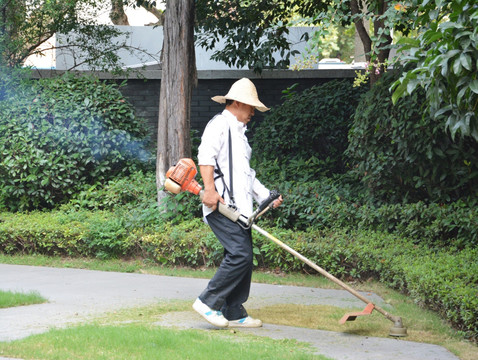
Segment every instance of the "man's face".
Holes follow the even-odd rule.
[[[236,101],[237,106],[236,110],[237,110],[236,114],[235,114],[238,120],[239,121],[245,124],[246,124],[251,120],[252,116],[254,116],[255,112],[255,108],[253,106],[249,105],[239,102]]]

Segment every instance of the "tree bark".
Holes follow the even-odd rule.
[[[153,6],[145,5],[147,4],[142,4],[142,7],[149,12],[155,16],[158,20],[156,23],[151,23],[146,25],[149,26],[153,25],[157,26],[163,26],[164,24],[164,18],[165,16],[164,11],[160,10],[157,8]]]
[[[384,62],[388,59],[390,51],[389,49],[380,49],[372,64],[372,41],[364,25],[364,20],[358,17],[354,19],[355,29],[359,35],[363,45],[366,61],[369,62],[372,67],[370,74],[370,87],[378,80],[385,70]],[[366,12],[366,4],[362,3],[362,8],[359,3],[360,0],[350,0],[350,7],[352,15],[358,15]],[[383,15],[388,8],[389,4],[388,0],[380,0],[377,5],[377,10],[376,17]],[[374,34],[376,38],[378,35],[378,30],[385,27],[384,19],[380,20],[374,20]],[[392,40],[391,36],[386,36],[382,34],[381,36],[385,38],[385,41],[380,44],[381,47],[391,44]]]
[[[124,10],[123,1],[124,0],[111,0],[111,3],[112,7],[109,16],[114,25],[129,25],[128,17],[127,16]]]
[[[371,74],[371,84],[375,83],[386,70],[386,64],[385,64],[389,57],[390,49],[386,48],[381,48],[377,55],[377,60],[378,64],[375,68],[373,74]],[[385,23],[383,19],[379,19],[374,21],[374,29],[375,37],[378,37],[378,30],[385,27]],[[389,5],[387,0],[383,0],[379,3],[378,14],[381,17],[385,12],[388,9]],[[381,37],[385,40],[379,45],[382,47],[386,47],[392,43],[392,39],[390,35],[386,35],[382,34]]]
[[[366,28],[365,28],[363,19],[358,17],[354,19],[355,27],[363,45],[366,61],[369,62],[370,58],[371,47],[372,43],[370,37]],[[350,7],[352,15],[358,15],[363,13],[364,9],[360,8],[359,5],[358,0],[350,0]]]
[[[158,126],[156,176],[159,204],[164,196],[164,192],[160,190],[164,184],[166,171],[182,157],[191,157],[190,122],[190,107],[193,88],[197,81],[194,44],[194,22],[195,0],[168,0],[166,4],[167,15],[165,19],[163,28],[164,36],[162,58],[162,70]]]

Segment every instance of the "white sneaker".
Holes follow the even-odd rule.
[[[224,328],[222,327],[227,327],[229,323],[227,319],[222,315],[221,311],[212,310],[210,307],[205,304],[198,298],[197,298],[192,307],[197,312],[207,321],[213,325],[219,327]]]
[[[249,316],[246,317],[238,320],[230,320],[229,323],[229,327],[236,327],[255,328],[262,327],[262,321],[259,319],[255,319]]]

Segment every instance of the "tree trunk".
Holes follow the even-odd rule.
[[[190,122],[190,107],[192,95],[192,90],[197,81],[195,61],[194,38],[194,22],[195,0],[168,0],[166,4],[166,13],[163,30],[164,36],[162,59],[162,70],[158,126],[156,176],[159,204],[164,196],[164,192],[160,190],[164,183],[166,171],[182,157],[191,157]]]
[[[159,26],[163,26],[164,24],[164,18],[165,16],[164,11],[160,10],[157,8],[153,6],[145,4],[140,5],[146,10],[152,14],[158,19],[156,23],[151,23],[146,25],[149,26],[153,26],[151,25]]]
[[[363,46],[365,58],[368,63],[370,61],[370,57],[372,42],[365,26],[366,21],[358,17],[354,19],[355,27]],[[352,15],[357,15],[361,14],[367,10],[359,6],[358,0],[350,0],[350,7]]]
[[[382,40],[380,46],[382,47],[377,55],[377,66],[375,66],[373,74],[371,74],[371,84],[375,83],[386,70],[387,62],[390,52],[390,48],[385,48],[392,43],[392,39],[390,35],[381,34]],[[374,20],[374,33],[375,37],[379,37],[378,30],[385,28],[385,24],[384,20],[379,18],[379,20]],[[383,15],[389,6],[387,1],[384,0],[379,3],[378,13],[379,17]]]
[[[0,0],[0,65],[12,67],[20,62],[17,55],[9,46],[9,44],[21,42],[20,33],[20,25],[27,21],[27,12],[24,0]]]
[[[358,17],[353,20],[358,34],[359,34],[364,49],[366,61],[369,62],[372,67],[370,74],[370,87],[378,80],[385,70],[385,62],[388,58],[390,51],[389,49],[380,49],[375,60],[374,58],[372,64],[372,42],[365,26],[365,20]],[[367,11],[365,2],[358,2],[361,0],[350,0],[350,8],[353,15],[363,14]],[[377,5],[376,16],[382,16],[387,9],[389,5],[387,0],[381,0]],[[374,21],[374,33],[375,37],[378,37],[378,31],[380,28],[384,28],[385,24],[383,19]],[[385,39],[380,45],[382,47],[385,45],[390,45],[392,41],[391,36],[380,35]]]
[[[123,1],[124,0],[111,0],[111,3],[112,7],[109,15],[110,19],[114,25],[129,25],[128,17],[127,16],[124,10]]]

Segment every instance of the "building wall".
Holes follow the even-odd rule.
[[[127,68],[139,68],[145,64],[156,64],[156,67],[160,66],[160,56],[163,44],[163,26],[135,26],[111,25],[122,34],[117,37],[111,39],[111,43],[120,48],[116,53],[119,58],[119,62]],[[66,34],[57,34],[55,38],[56,49],[55,52],[55,61],[48,68],[54,67],[58,70],[65,70],[74,68],[83,71],[92,69],[86,61],[89,55],[77,47],[70,48],[63,45],[73,42],[78,41],[78,35],[73,32]],[[227,45],[223,37],[219,37],[213,49],[207,49],[197,45],[195,47],[196,68],[201,71],[206,70],[231,70],[230,66],[221,61],[217,61],[210,59],[217,50],[222,49]],[[288,27],[288,32],[285,36],[290,45],[290,51],[300,54],[306,53],[307,42],[304,39],[304,34],[314,32],[316,28],[306,27]],[[296,57],[292,56],[290,60],[291,65],[299,64],[301,57]],[[277,62],[282,59],[278,51],[272,54]]]
[[[345,78],[352,79],[355,75],[355,71],[348,69],[326,69],[322,70],[304,70],[300,71],[280,70],[266,71],[259,75],[247,70],[236,70],[198,71],[198,85],[193,91],[191,110],[191,129],[197,131],[200,136],[207,123],[212,117],[223,109],[223,105],[213,102],[210,98],[216,95],[225,95],[234,82],[243,77],[249,77],[255,84],[261,101],[269,108],[283,103],[283,91],[294,84],[298,84],[294,90],[299,92],[310,87],[324,83],[333,79],[341,79]],[[132,76],[127,80],[127,84],[121,88],[122,92],[135,108],[137,116],[145,120],[151,133],[152,139],[156,139],[159,108],[161,70],[145,70],[141,74]],[[39,70],[34,73],[32,77],[48,77],[60,75],[63,71],[55,70]],[[121,82],[125,79],[114,77],[108,73],[96,73],[100,78],[112,81]],[[264,113],[256,111],[253,121],[257,123],[264,119]]]

